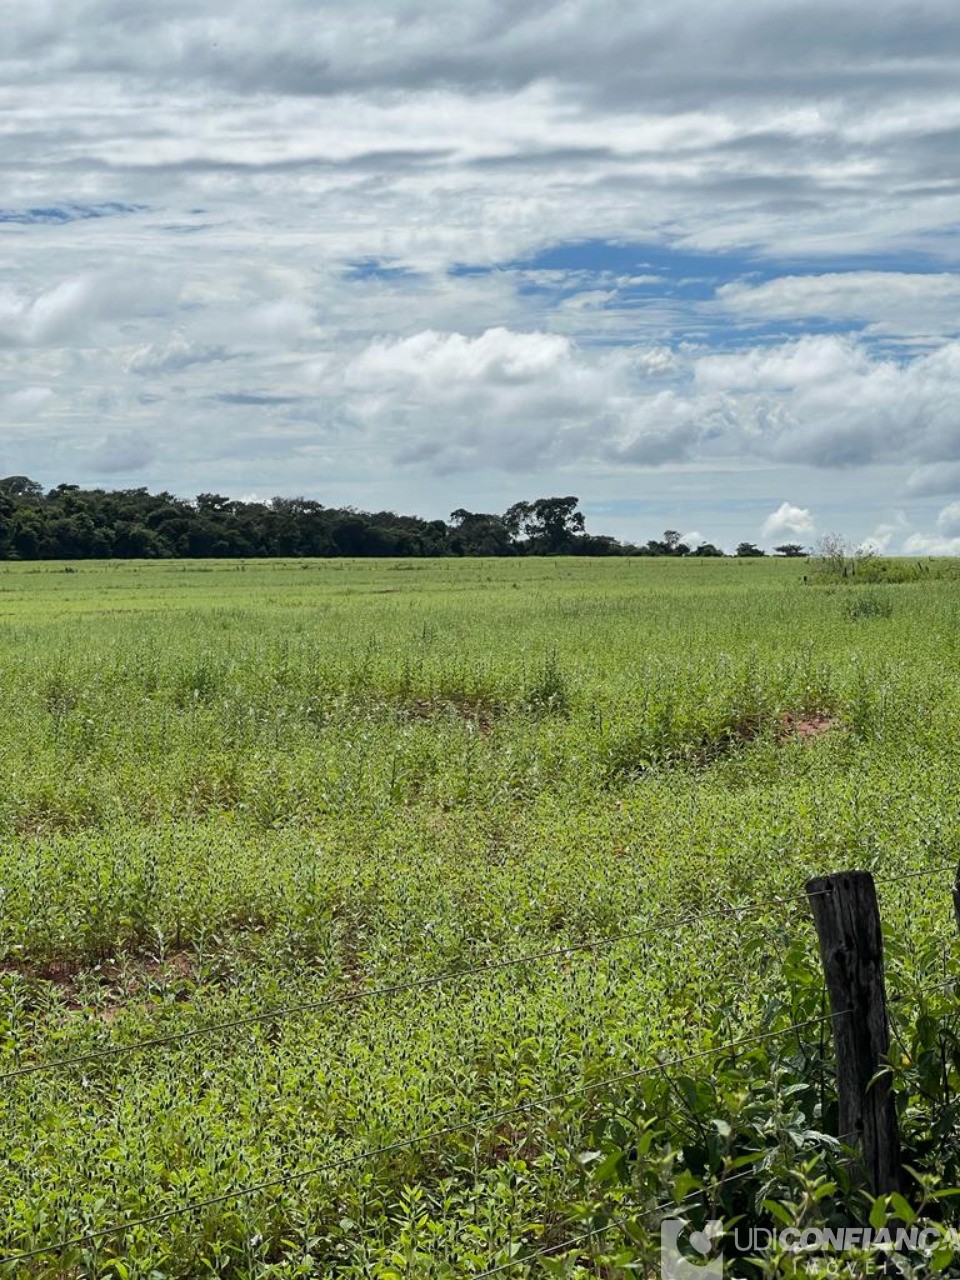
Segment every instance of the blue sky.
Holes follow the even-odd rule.
[[[11,15],[2,53],[4,285],[0,285],[0,471],[59,481],[261,496],[305,494],[323,501],[444,516],[457,506],[499,511],[520,497],[577,492],[595,530],[644,539],[669,526],[712,541],[813,542],[828,531],[905,554],[960,552],[960,22],[947,0],[915,6],[881,0],[651,0],[640,7],[621,0],[471,0],[442,8],[415,0],[252,3],[85,1],[55,0]]]

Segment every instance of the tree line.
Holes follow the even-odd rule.
[[[689,547],[673,529],[641,545],[588,533],[576,496],[548,497],[514,503],[502,514],[454,510],[447,521],[401,515],[391,511],[368,512],[346,507],[327,507],[311,499],[275,497],[266,501],[240,501],[209,492],[185,500],[167,492],[151,493],[145,488],[117,490],[89,489],[65,483],[48,490],[24,475],[0,479],[0,560],[128,558],[295,557],[591,555],[596,556],[723,556],[725,552],[709,542]],[[736,556],[762,556],[765,551],[746,541],[736,548]],[[800,545],[786,544],[776,549],[783,555],[804,554]]]

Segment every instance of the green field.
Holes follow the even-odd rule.
[[[949,574],[864,586],[809,580],[805,561],[502,559],[498,560],[92,563],[0,566],[0,1259],[167,1212],[175,1215],[0,1266],[9,1277],[469,1277],[508,1263],[512,1277],[653,1275],[659,1204],[703,1190],[688,1206],[694,1221],[797,1195],[796,1172],[809,1158],[811,1179],[830,1166],[831,1087],[820,1022],[785,1036],[782,1028],[823,1015],[819,960],[802,888],[810,875],[853,866],[876,871],[885,925],[906,1153],[926,1174],[956,1186],[957,1016],[949,977],[960,972],[950,890],[960,845],[960,583]],[[29,1066],[193,1031],[204,1034],[32,1073]],[[636,1075],[651,1064],[697,1053],[682,1069]],[[769,1038],[711,1056],[710,1047],[760,1034]]]

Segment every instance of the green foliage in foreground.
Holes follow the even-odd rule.
[[[951,862],[960,861],[960,589],[950,577],[849,587],[803,581],[804,564],[766,560],[565,560],[100,564],[0,568],[0,1076],[33,1064],[176,1034],[294,1004],[324,1007],[0,1082],[0,1257],[210,1199],[216,1204],[0,1269],[0,1276],[50,1278],[468,1277],[507,1263],[512,1277],[655,1274],[659,1205],[677,1204],[696,1226],[711,1218],[813,1222],[905,1216],[905,1205],[858,1204],[835,1141],[835,1110],[815,940],[800,890],[810,875],[850,866],[877,870],[884,916],[906,1160],[926,1182],[909,1187],[910,1213],[950,1220],[958,1169],[958,947],[950,900]],[[538,958],[439,984],[406,985],[524,954]],[[799,1275],[792,1257],[767,1257],[752,1274]],[[943,1256],[911,1260],[917,1276],[953,1264]],[[238,1200],[226,1193],[263,1182],[271,1186]]]

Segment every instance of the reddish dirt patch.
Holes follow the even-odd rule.
[[[0,976],[16,974],[24,978],[40,981],[45,981],[64,987],[72,984],[77,972],[77,966],[65,961],[37,964],[7,962],[0,964]]]
[[[779,715],[775,728],[775,739],[780,745],[795,738],[806,741],[818,738],[840,726],[841,722],[837,717],[824,712],[803,712],[786,710]],[[763,721],[757,717],[744,717],[733,725],[724,741],[707,744],[700,752],[698,760],[701,765],[708,765],[718,757],[739,745],[751,742],[758,738],[764,729]]]
[[[75,962],[57,961],[45,964],[11,963],[0,964],[0,974],[17,974],[32,982],[48,983],[59,990],[67,1010],[96,1012],[104,1021],[110,1021],[127,1005],[137,1000],[149,1000],[159,988],[174,989],[176,999],[189,999],[189,989],[196,976],[195,961],[187,952],[178,952],[161,961],[145,957],[125,957],[122,963],[106,961],[92,969],[82,970]],[[91,990],[95,985],[96,997],[91,1001]]]
[[[798,713],[789,711],[784,713],[781,718],[780,736],[784,738],[793,737],[804,739],[812,739],[823,735],[838,726],[839,722],[836,717],[825,714]]]

